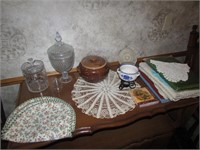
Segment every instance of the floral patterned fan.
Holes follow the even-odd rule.
[[[76,116],[74,111],[71,105],[60,99],[53,97],[36,97],[38,98],[31,99],[18,106],[8,118],[2,131],[2,139],[20,143],[37,142],[53,140],[64,138],[72,136],[72,132],[75,130],[76,120]]]

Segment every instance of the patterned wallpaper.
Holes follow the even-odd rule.
[[[84,56],[91,54],[96,54],[104,56],[110,61],[115,61],[119,59],[119,51],[127,47],[134,50],[137,57],[185,50],[189,33],[193,24],[199,24],[198,15],[199,7],[198,2],[180,1],[141,1],[91,0],[28,0],[1,0],[2,15],[1,24],[1,78],[8,78],[22,75],[20,67],[30,56],[35,59],[39,59],[44,61],[46,69],[50,71],[54,70],[51,66],[47,56],[47,49],[56,42],[54,40],[56,31],[60,32],[64,42],[73,46],[75,50],[75,62],[74,66],[75,68]],[[167,17],[171,19],[166,23],[170,24],[167,26],[165,21]]]
[[[120,0],[1,0],[1,35],[0,33],[1,41],[1,61],[0,65],[1,69],[1,79],[19,76],[22,75],[20,66],[30,58],[39,59],[43,61],[47,71],[54,71],[48,59],[47,53],[47,49],[55,43],[56,30],[60,33],[64,42],[73,46],[75,51],[75,61],[74,68],[78,65],[82,58],[90,54],[96,54],[105,57],[109,61],[114,61],[119,60],[119,52],[127,47],[134,51],[136,57],[181,51],[186,49],[189,35],[193,24],[199,24],[199,1],[135,1],[128,0],[124,1]],[[17,92],[18,88],[13,88],[10,90],[2,87],[2,96],[8,105],[14,104],[14,99],[6,96],[12,93]],[[7,108],[7,115],[11,111],[9,105]]]

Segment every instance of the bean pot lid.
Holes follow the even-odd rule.
[[[81,63],[84,68],[92,69],[94,70],[104,68],[102,67],[106,66],[107,62],[105,59],[99,56],[94,55],[91,55],[84,57],[81,62]]]

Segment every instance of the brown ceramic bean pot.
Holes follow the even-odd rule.
[[[77,68],[80,75],[83,79],[89,82],[95,83],[100,81],[107,77],[109,70],[107,63],[107,61],[103,58],[99,56],[93,55],[89,55],[82,59],[82,60]]]

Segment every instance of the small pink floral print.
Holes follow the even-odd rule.
[[[75,113],[72,107],[67,103],[60,99],[52,97],[43,97],[42,100],[39,96],[38,98],[32,99],[27,101],[21,105],[16,108],[16,112],[14,111],[9,117],[3,129],[2,139],[8,140],[21,143],[32,142],[36,142],[52,140],[67,137],[71,137],[72,133],[75,129],[76,119]],[[61,124],[59,123],[62,122]]]

